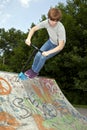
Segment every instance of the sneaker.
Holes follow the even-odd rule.
[[[28,70],[24,73],[28,78],[30,74],[31,74],[32,70],[33,69],[30,69]]]
[[[30,78],[34,78],[39,74],[35,72],[31,69],[30,69],[26,71],[25,74],[25,75]]]
[[[31,78],[31,79],[36,77],[37,75],[38,77],[38,73],[37,73],[32,70],[30,74],[29,73],[29,78]]]

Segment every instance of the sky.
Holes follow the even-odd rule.
[[[60,2],[65,4],[66,2],[66,0],[0,0],[0,28],[5,28],[6,31],[12,28],[14,28],[18,30],[20,30],[26,33],[30,27],[32,23],[33,23],[37,24],[41,18],[42,15],[46,15],[47,17],[47,13],[50,7],[55,7]]]

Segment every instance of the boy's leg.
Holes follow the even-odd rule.
[[[32,69],[35,70],[33,71],[37,73],[41,70],[39,69],[43,67],[41,67],[42,65],[43,64],[44,64],[45,61],[42,62],[44,63],[41,63],[41,59],[47,60],[46,59],[46,58],[42,56],[41,52],[38,52],[35,56],[32,66]],[[45,51],[50,49],[50,41],[49,40],[45,43],[44,44],[40,49],[41,51]]]
[[[39,73],[40,69],[41,70],[45,63],[47,59],[51,58],[52,57],[58,53],[55,53],[48,56],[44,56],[39,52],[38,52],[35,57],[34,60],[32,67],[33,71],[37,73]],[[56,45],[52,44],[49,39],[40,49],[40,50],[45,51],[47,51],[56,47]]]
[[[46,57],[46,56],[44,56],[41,54],[41,52],[39,52],[36,55],[34,59],[34,62],[33,62],[32,69],[31,70],[30,69],[28,74],[29,75],[29,78],[33,78],[37,76],[40,70],[41,70],[44,65],[47,59],[51,58],[52,57],[55,56],[58,52],[57,53],[54,53]],[[55,48],[57,46],[51,43],[49,39],[40,49],[40,50],[45,51]],[[31,70],[33,70],[31,71]]]

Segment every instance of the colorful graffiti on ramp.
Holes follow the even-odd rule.
[[[19,74],[0,71],[0,130],[87,130],[87,117],[84,116],[79,113],[69,102],[63,94],[60,89],[56,83],[57,82],[53,79],[46,78],[42,77],[38,77],[33,79],[28,79],[23,81],[19,79],[18,80],[18,75]]]

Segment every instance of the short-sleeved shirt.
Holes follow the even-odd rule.
[[[47,31],[50,39],[53,44],[58,45],[59,41],[64,41],[65,44],[66,40],[66,34],[64,26],[59,20],[56,25],[53,27],[49,24],[49,19],[47,19],[43,21],[36,25],[40,28],[38,29],[45,28],[46,28]]]

